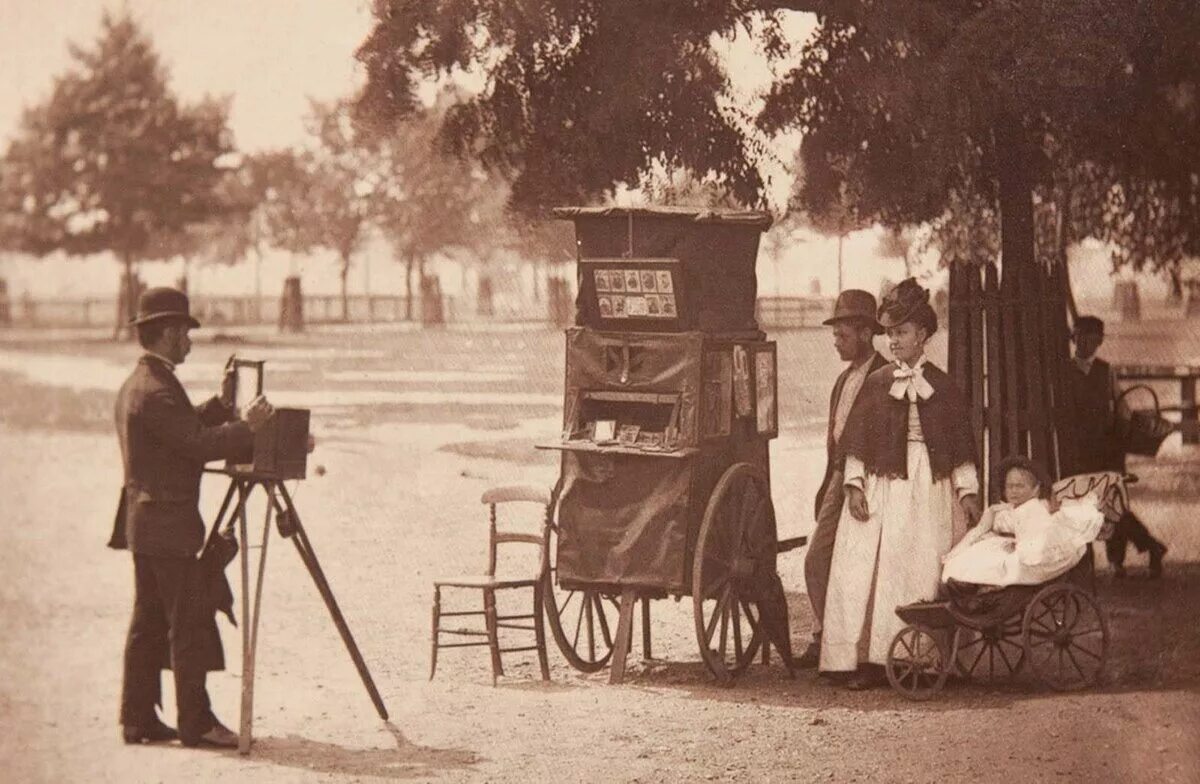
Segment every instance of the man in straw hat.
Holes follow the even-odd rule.
[[[235,421],[228,375],[220,396],[194,408],[173,370],[190,352],[189,330],[200,325],[190,314],[187,296],[174,288],[152,288],[141,294],[136,317],[131,321],[145,352],[119,391],[115,408],[115,424],[123,458],[124,482],[110,546],[132,551],[136,594],[125,650],[120,719],[126,744],[180,740],[187,746],[237,747],[237,736],[213,716],[205,686],[206,671],[223,669],[223,655],[211,604],[206,598],[205,576],[197,558],[206,530],[198,507],[201,472],[206,462],[219,459],[245,459],[253,448],[252,434],[264,424],[273,410],[261,395],[247,405],[240,421]],[[160,669],[173,669],[179,732],[160,721],[154,707],[161,702]]]
[[[832,317],[822,322],[832,328],[835,349],[842,361],[850,363],[835,381],[830,399],[826,446],[827,450],[827,467],[814,504],[815,528],[809,542],[805,562],[805,580],[814,618],[813,633],[814,640],[797,660],[799,666],[815,667],[819,661],[820,641],[830,567],[838,523],[844,501],[843,476],[843,462],[836,457],[837,445],[848,420],[855,400],[868,374],[888,363],[874,348],[873,338],[884,331],[876,319],[876,300],[869,292],[851,289],[842,292],[837,298]]]

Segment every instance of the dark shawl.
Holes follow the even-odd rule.
[[[907,478],[907,440],[909,400],[896,400],[889,395],[897,365],[890,364],[871,372],[858,396],[838,447],[840,459],[853,455],[862,461],[868,474],[892,478]],[[959,465],[976,463],[975,443],[971,433],[969,411],[957,386],[945,372],[927,361],[923,364],[923,375],[935,392],[928,400],[919,400],[917,405],[934,481],[948,478]]]

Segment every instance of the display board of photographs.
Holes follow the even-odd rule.
[[[595,268],[591,271],[594,278],[599,314],[602,318],[621,319],[631,318],[674,319],[678,317],[674,271],[667,269],[617,269]]]

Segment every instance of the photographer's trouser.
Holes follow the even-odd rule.
[[[135,601],[126,643],[120,722],[125,726],[149,727],[155,719],[155,704],[161,704],[160,670],[169,664],[174,674],[178,727],[181,739],[195,741],[215,725],[205,685],[208,630],[212,623],[212,611],[203,600],[203,582],[199,563],[193,558],[134,555]]]

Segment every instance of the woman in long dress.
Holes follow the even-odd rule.
[[[844,478],[847,501],[840,520],[831,565],[820,665],[822,672],[853,673],[846,686],[857,690],[883,683],[882,668],[892,639],[904,624],[895,614],[896,606],[935,598],[940,581],[943,559],[955,540],[954,509],[957,501],[971,526],[979,519],[978,488],[969,413],[957,387],[947,374],[925,359],[925,344],[937,328],[937,317],[928,301],[929,293],[910,278],[897,286],[880,304],[879,321],[886,329],[894,362],[869,375],[853,409],[839,445],[846,458]]]

